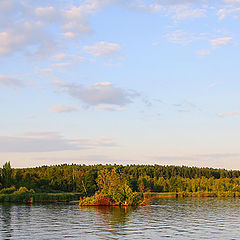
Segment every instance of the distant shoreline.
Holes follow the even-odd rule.
[[[42,203],[66,203],[73,202],[78,203],[80,198],[84,196],[80,193],[35,193],[30,196],[22,194],[15,194],[0,194],[0,203]],[[151,199],[162,198],[240,198],[240,192],[185,192],[144,192],[143,195],[145,201],[150,201]],[[91,204],[86,206],[100,206],[102,205],[97,205]],[[114,205],[108,205],[111,206],[121,206],[116,204]],[[122,206],[126,206],[123,203]]]

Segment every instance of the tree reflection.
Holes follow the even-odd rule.
[[[12,218],[12,206],[8,204],[4,204],[0,206],[1,212],[1,218],[0,216],[2,228],[1,231],[2,239],[10,239],[12,236],[12,230],[11,226]]]
[[[136,207],[132,207],[128,206],[124,207],[116,206],[88,206],[86,207],[80,207],[81,210],[86,211],[87,211],[94,214],[95,218],[99,225],[103,225],[105,226],[110,225],[111,227],[115,226],[116,227],[125,225],[129,219],[130,215],[138,208]]]

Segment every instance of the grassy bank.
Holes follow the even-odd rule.
[[[240,192],[163,192],[159,193],[153,192],[148,192],[144,193],[144,199],[161,198],[170,198],[187,197],[240,197]]]
[[[95,205],[94,203],[88,204],[83,201],[85,201],[90,199],[94,199],[94,196],[86,199],[82,199],[83,196],[82,193],[22,193],[20,194],[13,193],[9,194],[0,194],[0,202],[5,203],[3,202],[18,203],[52,203],[63,202],[78,201],[79,199],[83,200],[81,205]],[[202,197],[200,198],[209,197],[240,197],[240,193],[238,192],[193,192],[195,193],[189,192],[163,192],[159,193],[155,192],[147,192],[143,194],[145,200],[156,198],[173,198],[196,197]],[[102,205],[102,203],[100,204],[98,203],[97,205]],[[113,204],[108,204],[111,205],[115,205]]]
[[[16,194],[12,193],[13,194],[0,194],[0,202],[22,203],[32,203],[36,202],[41,203],[47,203],[66,202],[75,201],[79,200],[82,195],[81,193],[31,193],[33,194],[29,193]]]

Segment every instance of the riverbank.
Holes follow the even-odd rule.
[[[82,197],[83,197],[82,193],[36,193],[30,194],[26,193],[22,194],[17,194],[11,193],[13,194],[0,194],[0,202],[5,203],[3,202],[16,203],[53,203],[62,202],[79,201],[80,199],[81,205],[109,205],[113,206],[120,205],[127,206],[127,203],[116,203],[106,202],[101,199],[101,201],[93,202],[89,201],[89,199],[93,199],[93,197],[88,198],[83,201]],[[155,198],[173,198],[200,197],[200,198],[217,197],[240,198],[240,193],[238,192],[193,192],[163,192],[159,193],[155,192],[147,192],[142,194],[145,201]]]
[[[82,195],[81,193],[38,193],[28,194],[30,193],[17,194],[11,193],[13,194],[0,194],[0,202],[20,203],[31,203],[35,202],[40,203],[50,203],[63,202],[78,201]]]
[[[188,197],[199,197],[203,198],[206,197],[240,197],[240,192],[163,192],[159,193],[155,192],[147,192],[142,195],[144,195],[144,199],[161,198],[169,198]]]

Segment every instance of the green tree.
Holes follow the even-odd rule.
[[[100,194],[105,195],[109,197],[115,202],[123,203],[126,202],[130,202],[131,205],[136,199],[137,195],[135,197],[135,194],[129,186],[126,179],[120,174],[117,172],[115,168],[111,170],[113,171],[109,171],[105,169],[99,172],[99,174],[97,180],[98,185],[100,190]]]
[[[2,178],[3,186],[5,187],[9,187],[13,184],[12,173],[13,171],[10,164],[10,160],[9,162],[7,162],[3,165],[2,174]]]

